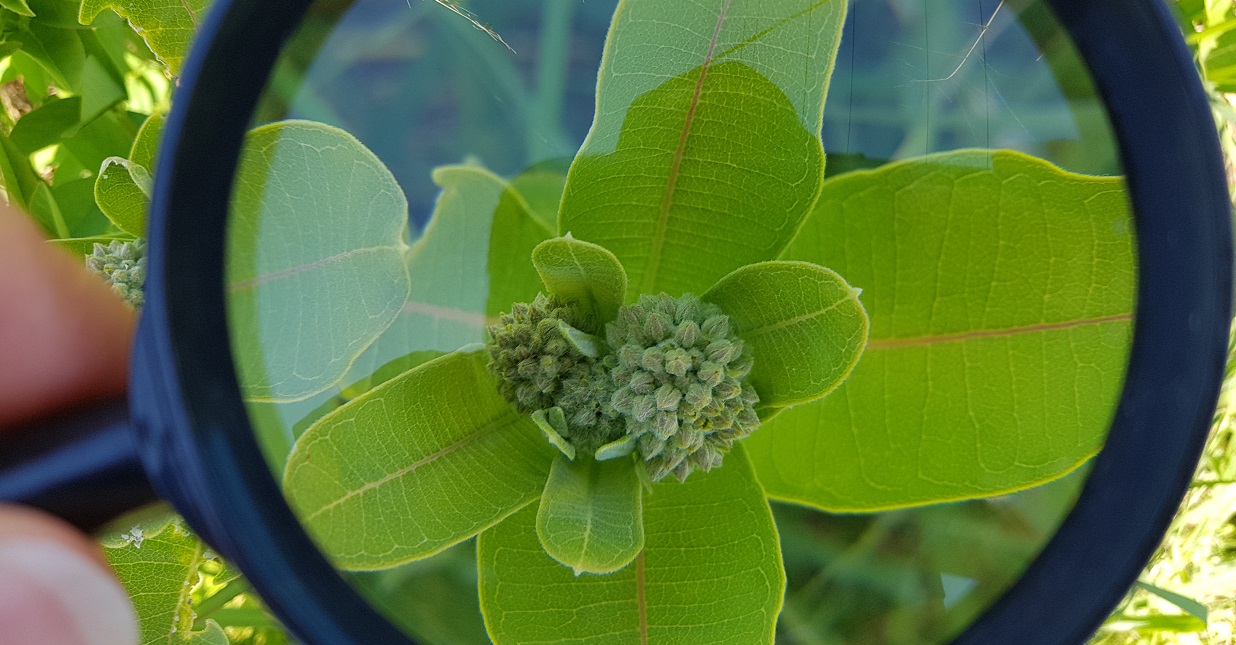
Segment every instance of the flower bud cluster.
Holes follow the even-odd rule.
[[[113,240],[106,246],[99,243],[94,243],[93,252],[85,257],[86,265],[90,270],[104,278],[111,286],[114,292],[121,296],[130,306],[136,309],[142,307],[144,303],[143,287],[146,275],[146,255],[147,246],[144,239],[140,238],[132,241]]]
[[[644,295],[634,304],[621,308],[617,319],[606,327],[606,338],[612,352],[610,376],[615,390],[610,404],[625,420],[627,433],[635,437],[637,451],[643,459],[653,482],[673,473],[681,482],[693,471],[716,468],[734,443],[758,428],[760,421],[753,408],[759,397],[745,379],[752,367],[752,359],[743,342],[733,333],[729,318],[717,307],[688,294],[676,299],[664,293],[658,296]]]
[[[497,378],[499,391],[523,413],[554,407],[563,381],[575,379],[588,372],[591,361],[564,336],[560,322],[579,329],[588,324],[577,312],[576,308],[554,296],[538,295],[533,302],[514,304],[511,312],[501,316],[499,323],[488,328],[490,339],[488,346],[491,358],[488,368]]]

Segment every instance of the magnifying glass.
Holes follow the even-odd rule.
[[[441,594],[415,572],[451,566],[470,593],[458,612],[483,642],[943,642],[1080,642],[1102,621],[1159,540],[1194,468],[1218,391],[1230,320],[1230,207],[1209,109],[1167,9],[1155,2],[698,2],[324,2],[216,2],[184,72],[156,166],[147,289],[128,405],[91,414],[49,446],[27,446],[4,465],[0,498],[46,507],[87,528],[157,496],[169,500],[210,544],[237,566],[305,643],[441,642],[411,615]]]

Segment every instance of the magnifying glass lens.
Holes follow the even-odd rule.
[[[1046,5],[998,0],[677,3],[661,0],[412,2],[316,2],[284,50],[252,121],[233,188],[226,263],[231,349],[254,432],[291,507],[325,555],[385,617],[421,643],[615,642],[944,643],[958,636],[1023,575],[1072,507],[1111,425],[1129,360],[1137,260],[1130,207],[1107,114],[1072,43]]]

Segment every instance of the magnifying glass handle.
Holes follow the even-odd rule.
[[[107,403],[40,422],[16,431],[0,445],[0,501],[27,505],[45,510],[88,532],[93,531],[127,511],[136,509],[157,499],[139,461],[135,436],[130,426],[127,401],[119,399]]]

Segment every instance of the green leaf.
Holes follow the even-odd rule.
[[[128,20],[142,36],[151,50],[173,75],[178,75],[184,58],[202,19],[213,0],[82,0],[78,18],[81,24],[90,24],[104,10],[111,9]]]
[[[528,259],[538,244],[551,237],[553,229],[536,216],[534,208],[513,183],[505,186],[501,200],[493,214],[492,229],[494,233],[489,236],[489,253],[488,260],[490,287],[485,313],[492,318],[510,310],[511,304],[517,302],[530,302],[539,291],[536,271]],[[529,179],[523,183],[527,189],[541,192],[538,197],[549,200],[543,193],[553,190],[553,186],[536,185]]]
[[[575,239],[569,233],[565,236],[547,240],[538,245],[532,252],[532,262],[548,292],[569,300],[576,300],[577,305],[590,315],[596,327],[588,331],[600,331],[606,322],[614,320],[625,299],[627,284],[627,277],[621,264],[613,254],[603,247],[587,242]]]
[[[127,96],[123,82],[123,78],[117,79],[111,70],[96,56],[88,55],[84,63],[80,90],[82,96],[81,117],[83,121],[89,121],[124,100]]]
[[[609,575],[579,575],[547,556],[535,532],[537,513],[528,508],[482,534],[478,543],[481,605],[491,638],[499,645],[534,642],[675,643],[771,643],[785,588],[778,537],[767,502],[740,447],[727,456],[725,466],[706,473],[697,473],[685,482],[656,483],[644,498],[645,548],[632,565]]]
[[[22,43],[22,49],[32,56],[34,60],[48,72],[57,86],[75,92],[80,91],[82,70],[86,59],[85,49],[77,29],[68,29],[51,26],[46,20],[40,19],[29,23],[25,32],[19,32],[16,36]]]
[[[1157,614],[1145,615],[1133,615],[1117,614],[1108,618],[1101,631],[1135,631],[1139,633],[1151,632],[1156,633],[1193,633],[1206,631],[1207,625],[1200,621],[1194,616],[1186,614],[1172,615]]]
[[[136,236],[145,235],[153,182],[150,172],[142,165],[120,157],[110,157],[104,161],[96,180],[94,193],[96,202],[105,215],[121,230]]]
[[[819,196],[825,161],[820,139],[824,99],[841,33],[847,3],[836,0],[786,0],[778,2],[717,2],[708,7],[654,0],[625,0],[616,11],[599,76],[596,117],[591,130],[569,173],[558,228],[605,247],[619,257],[630,278],[631,294],[702,292],[727,273],[747,264],[775,258],[788,242]]]
[[[407,301],[410,287],[407,265],[407,202],[396,180],[378,158],[351,135],[332,126],[302,121],[287,121],[257,128],[247,135],[240,162],[232,204],[227,252],[228,311],[242,391],[248,398],[261,401],[303,400],[342,382],[354,361],[395,321]]]
[[[750,348],[754,361],[749,378],[760,397],[760,406],[776,408],[800,404],[820,398],[832,391],[846,378],[857,363],[865,345],[868,331],[868,318],[859,299],[859,292],[832,270],[805,262],[773,261],[743,267],[726,276],[703,295],[702,299],[718,305],[730,318],[738,335]]]
[[[63,138],[71,135],[79,125],[82,108],[82,100],[79,96],[63,99],[53,99],[20,118],[15,125],[10,135],[12,142],[26,154],[31,154],[41,149],[59,142]]]
[[[322,418],[301,436],[290,454],[283,484],[288,499],[311,534],[336,565],[349,570],[379,570],[428,556],[475,535],[536,499],[541,494],[555,451],[548,445],[534,423],[514,410],[499,393],[486,368],[485,352],[450,354],[422,365],[366,393]]]
[[[546,410],[536,410],[530,414],[530,418],[542,432],[551,445],[559,450],[568,460],[574,460],[576,456],[575,446],[563,437],[569,433],[564,413],[561,407],[556,406]]]
[[[129,157],[138,128],[128,116],[115,110],[106,112],[98,118],[80,128],[69,138],[61,142],[60,152],[69,156],[93,176],[108,157]]]
[[[359,360],[352,374],[353,380],[361,379],[383,364],[414,351],[448,352],[485,339],[485,327],[499,312],[509,310],[512,303],[531,301],[538,291],[539,281],[529,258],[534,247],[552,234],[527,213],[522,198],[505,180],[478,166],[448,166],[435,169],[434,180],[442,189],[433,215],[420,239],[414,244],[408,262],[412,291],[397,320]]]
[[[25,0],[0,0],[0,7],[2,7],[20,15],[30,17],[34,17],[35,15]]]
[[[32,217],[42,226],[49,236],[59,239],[73,237],[62,213],[49,188],[45,183],[39,182],[35,187],[29,205],[29,210]]]
[[[598,461],[586,455],[575,461],[560,454],[554,461],[539,505],[536,520],[536,532],[546,553],[563,565],[571,568],[577,577],[583,573],[604,574],[618,571],[632,562],[644,547],[644,528],[641,497],[641,484],[631,460]]]
[[[28,208],[36,188],[44,184],[35,173],[28,156],[24,153],[7,137],[0,136],[0,175],[9,203],[24,209]]]
[[[181,526],[178,521],[170,521],[159,528],[139,527],[119,537],[104,540],[104,552],[109,563],[131,598],[139,619],[140,645],[167,645],[171,643],[194,643],[198,645],[227,644],[226,638],[218,626],[210,627],[203,633],[193,633],[194,613],[191,600],[194,589],[200,581],[203,565],[212,559],[205,544]]]
[[[141,165],[152,172],[155,170],[157,162],[157,153],[165,121],[165,117],[161,114],[152,114],[142,125],[135,139],[128,158],[133,162]]]
[[[80,261],[83,257],[92,253],[94,244],[101,244],[105,246],[114,240],[120,240],[124,241],[133,240],[132,236],[121,234],[119,235],[113,235],[99,236],[84,238],[69,238],[48,240],[52,245],[63,249]]]
[[[1038,485],[1066,474],[1095,454],[1103,445],[1125,372],[1134,299],[1134,256],[1127,198],[1121,179],[1072,175],[1039,160],[1014,152],[963,151],[900,163],[829,180],[819,205],[783,257],[830,266],[862,291],[872,328],[863,358],[840,388],[825,399],[785,410],[746,441],[747,450],[770,497],[834,511],[871,511],[1002,494]]]
[[[67,180],[52,186],[51,193],[65,217],[66,222],[73,237],[88,237],[104,235],[120,235],[99,208],[94,197],[94,187],[95,179],[89,178]]]
[[[378,572],[352,574],[349,578],[382,614],[423,645],[490,645],[480,613],[477,586],[476,546],[470,541],[457,545],[430,559],[414,562],[395,569]]]
[[[1133,586],[1142,589],[1169,602],[1198,620],[1202,630],[1206,629],[1209,616],[1208,608],[1203,604],[1193,599],[1148,583],[1138,581]]]
[[[572,158],[548,160],[534,165],[511,180],[511,188],[522,197],[529,208],[532,216],[542,223],[546,231],[553,231],[557,229],[558,214]]]

